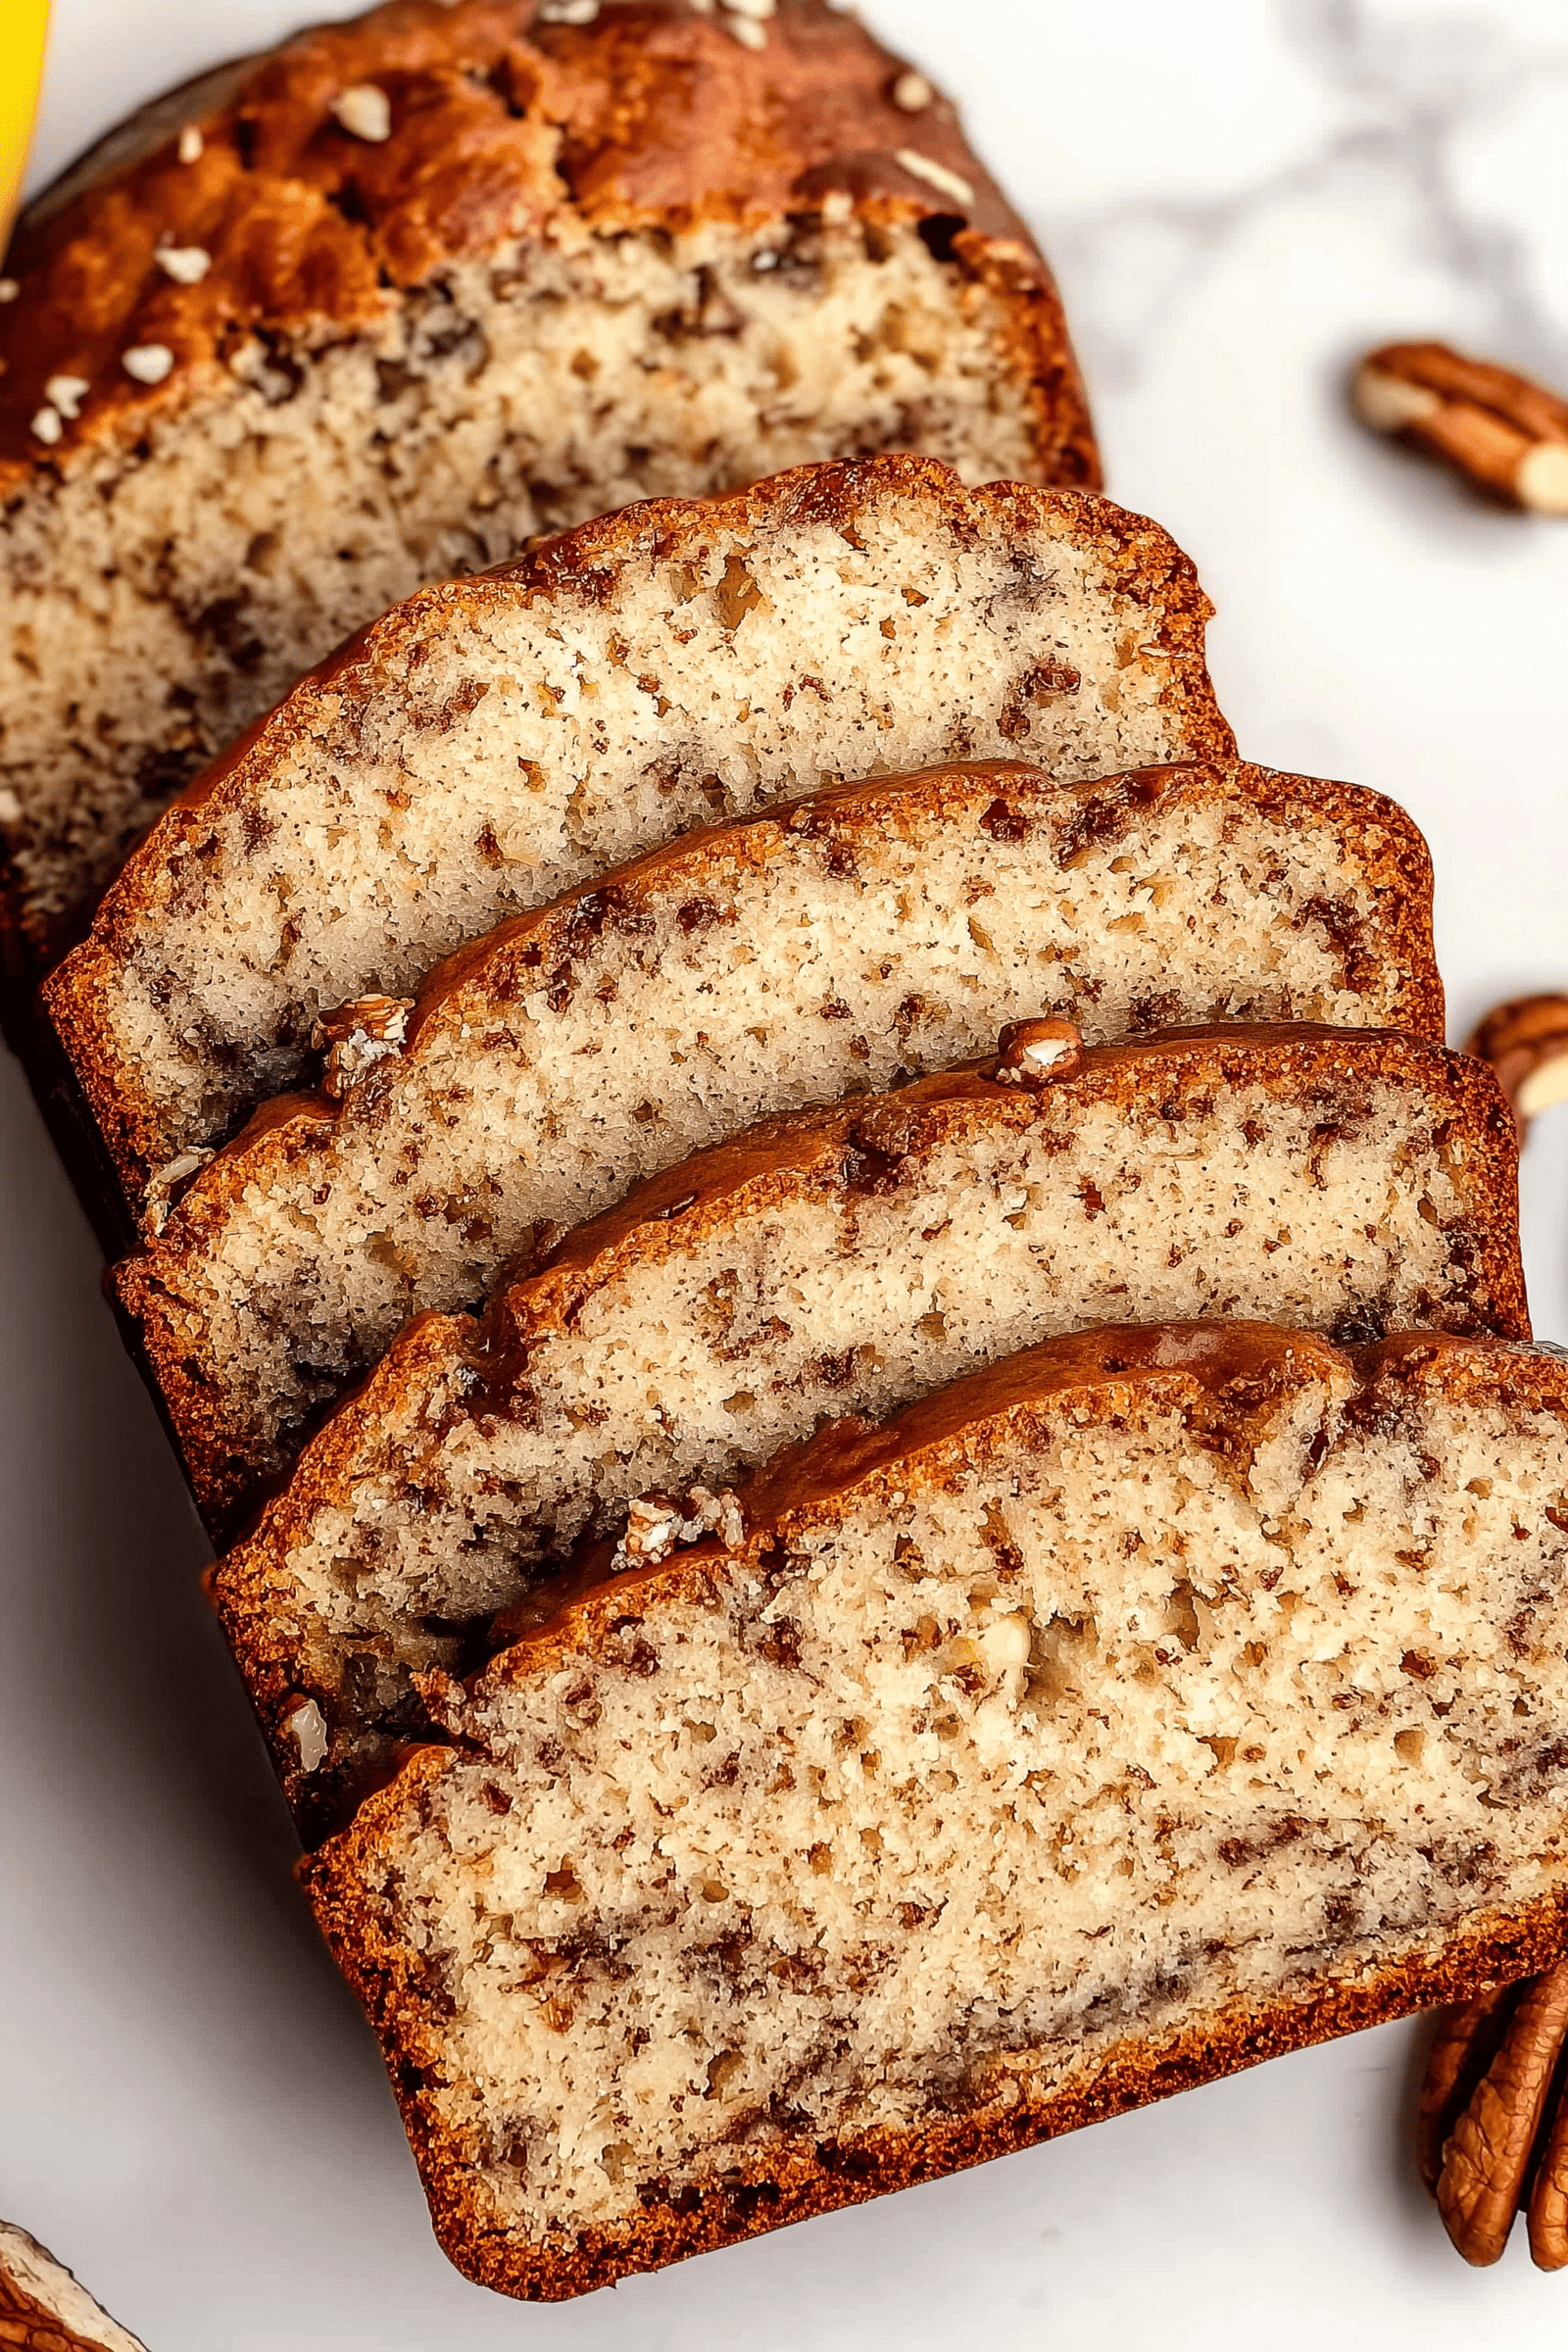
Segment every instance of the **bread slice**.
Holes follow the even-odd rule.
[[[1095,487],[1099,461],[1054,285],[1027,230],[967,148],[954,108],[823,0],[777,0],[765,22],[657,0],[536,9],[533,0],[402,0],[175,90],[114,134],[23,218],[5,265],[19,291],[0,312],[0,488],[7,510],[0,691],[15,952],[41,956],[74,936],[136,833],[212,756],[347,634],[424,583],[508,559],[530,539],[643,497],[709,495],[807,460],[917,447],[978,482],[997,476]]]
[[[922,1401],[885,1427],[841,1423],[773,1464],[743,1495],[740,1535],[618,1576],[600,1558],[537,1593],[525,1633],[472,1687],[431,1688],[457,1744],[420,1749],[304,1870],[323,1929],[378,2030],[445,2249],[467,2275],[507,2293],[552,2299],[996,2155],[1270,2056],[1521,1974],[1557,1954],[1568,1918],[1568,1367],[1560,1353],[1412,1334],[1346,1351],[1288,1329],[1191,1323],[1057,1339]]]
[[[1436,1015],[1422,898],[1400,899],[1400,872],[1419,882],[1417,852],[1375,805],[1354,848],[1305,809],[1312,788],[1236,772],[1156,777],[1062,794],[1037,773],[980,765],[860,787],[690,836],[500,929],[436,970],[409,1018],[378,1004],[333,1057],[332,1096],[283,1098],[194,1179],[146,1250],[119,1275],[121,1298],[143,1329],[205,1509],[220,1511],[291,1454],[303,1418],[377,1356],[413,1311],[476,1302],[511,1259],[536,1249],[540,1227],[596,1214],[635,1180],[768,1111],[873,1087],[993,1046],[1003,1022],[1061,1010],[1098,1037],[1155,1012],[1348,1010],[1386,996]]]
[[[17,2347],[19,2352],[146,2352],[140,2342],[111,2318],[66,2267],[26,2231],[12,2223],[0,2222],[0,2343]]]
[[[923,1080],[894,1095],[778,1118],[668,1170],[563,1244],[542,1271],[500,1292],[485,1318],[422,1316],[317,1437],[259,1528],[214,1570],[210,1589],[307,1840],[341,1822],[404,1741],[429,1734],[415,1676],[481,1653],[489,1615],[512,1606],[572,1543],[618,1526],[632,1497],[723,1490],[848,1404],[877,1413],[1046,1336],[1109,1317],[1286,1313],[1308,1328],[1362,1340],[1410,1323],[1527,1334],[1507,1138],[1494,1093],[1472,1064],[1409,1043],[1287,1028],[1200,1031],[1088,1051],[1081,1071],[1031,1090],[969,1069]]]
[[[50,985],[49,1004],[131,1194],[185,1151],[225,1139],[245,1111],[301,1076],[318,1017],[366,992],[411,996],[436,960],[489,926],[693,824],[851,778],[975,755],[1032,759],[1067,782],[1152,762],[1233,752],[1201,663],[1206,599],[1163,532],[1098,500],[1001,483],[968,494],[943,466],[892,458],[801,470],[720,504],[657,504],[585,527],[509,570],[428,591],[394,611],[303,686],[152,835],[109,896],[90,939]]]

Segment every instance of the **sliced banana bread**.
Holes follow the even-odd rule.
[[[1040,776],[981,766],[858,787],[690,836],[500,929],[437,969],[414,1010],[363,1002],[339,1024],[324,1094],[282,1098],[195,1178],[121,1276],[121,1296],[144,1332],[205,1509],[219,1510],[289,1456],[304,1417],[377,1356],[413,1311],[477,1302],[509,1260],[537,1248],[539,1226],[596,1214],[635,1180],[768,1111],[876,1087],[992,1046],[1004,1021],[1061,1011],[1101,1038],[1156,1008],[1168,1012],[1357,1010],[1386,994],[1430,1020],[1437,1009],[1416,863],[1413,904],[1392,886],[1410,844],[1372,804],[1357,855],[1304,808],[1312,787],[1263,785],[1254,812],[1249,772],[1144,779],[1062,795]]]
[[[242,1114],[301,1075],[318,1016],[366,992],[409,996],[437,959],[490,925],[694,824],[852,777],[893,773],[938,759],[1012,756],[1036,760],[1063,782],[1234,748],[1212,699],[1200,652],[1207,606],[1189,564],[1160,530],[1093,498],[999,484],[968,494],[947,468],[910,458],[800,470],[720,504],[654,504],[585,527],[509,570],[428,591],[387,615],[308,682],[153,832],[106,902],[91,937],[51,984],[49,1004],[133,1200],[155,1169],[232,1133]]]
[[[1053,281],[1026,229],[967,149],[954,109],[844,14],[813,0],[730,12],[674,0],[401,0],[174,90],[110,137],[23,218],[5,265],[17,291],[0,312],[0,490],[8,514],[0,591],[0,802],[12,863],[12,952],[38,956],[75,934],[135,834],[212,756],[347,634],[423,583],[507,559],[530,538],[643,497],[718,492],[802,461],[917,447],[977,482],[1001,475],[1093,487],[1100,477],[1088,416]]]
[[[890,1096],[779,1118],[669,1169],[563,1244],[542,1271],[500,1292],[482,1324],[465,1315],[421,1316],[318,1436],[256,1532],[213,1571],[212,1592],[307,1839],[341,1822],[401,1742],[429,1732],[414,1675],[483,1650],[485,1619],[515,1601],[573,1540],[616,1525],[631,1498],[662,1492],[643,1549],[779,1447],[849,1404],[880,1414],[988,1359],[1103,1317],[1286,1313],[1310,1328],[1360,1339],[1412,1323],[1526,1334],[1507,1130],[1486,1076],[1428,1046],[1301,1029],[1202,1031],[1091,1050],[1015,1085],[1032,1044],[1059,1045],[1061,1023],[1031,1023],[1012,1038],[1001,1064],[925,1079]]]
[[[1556,1956],[1568,1919],[1568,1366],[1558,1353],[1413,1334],[1344,1353],[1299,1332],[1192,1323],[1058,1339],[922,1401],[886,1427],[841,1423],[770,1467],[743,1496],[737,1536],[618,1576],[600,1559],[535,1594],[528,1629],[472,1689],[431,1690],[460,1744],[419,1750],[304,1872],[323,1928],[378,2030],[445,2248],[466,2273],[504,2292],[552,2299],[999,2154],[1271,2055],[1448,1998]]]

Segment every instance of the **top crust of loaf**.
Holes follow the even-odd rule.
[[[705,556],[722,536],[753,544],[822,527],[855,545],[872,517],[891,515],[960,547],[1069,544],[1101,572],[1107,596],[1126,600],[1146,635],[1136,657],[1161,679],[1151,705],[1162,714],[1173,759],[1223,760],[1235,756],[1234,736],[1215,705],[1203,659],[1203,630],[1212,611],[1190,561],[1158,526],[1083,493],[998,482],[967,492],[949,466],[911,457],[886,457],[798,467],[724,500],[650,501],[569,531],[515,563],[420,592],[360,632],[193,785],[157,824],[106,895],[87,940],[61,963],[45,998],[130,1198],[188,1138],[171,1139],[167,1111],[116,1032],[122,974],[155,960],[162,925],[220,918],[225,890],[245,860],[233,839],[266,842],[273,828],[264,802],[310,754],[324,703],[353,711],[382,698],[399,709],[412,702],[422,649],[461,619],[476,629],[513,607],[616,607],[623,579]],[[410,711],[408,726],[440,727],[444,713]]]
[[[724,2174],[725,2195],[673,2198],[630,2222],[577,2231],[575,2244],[548,2254],[498,2231],[468,2149],[438,2097],[442,2051],[428,2025],[432,1999],[427,1956],[400,1940],[384,1897],[413,1820],[429,1820],[443,1778],[466,1763],[446,1748],[422,1747],[301,1871],[325,1936],[378,2030],[443,2246],[463,2271],[501,2291],[550,2301],[1020,2147],[1282,2053],[1404,2014],[1544,1965],[1562,1932],[1563,1894],[1551,1890],[1511,1912],[1478,1908],[1442,1948],[1260,2001],[1243,1999],[1158,2034],[1131,2038],[1040,2102],[979,2117],[930,2116],[914,2127],[881,2126],[814,2145],[783,2143]],[[1411,1332],[1366,1348],[1341,1348],[1278,1326],[1210,1323],[1110,1328],[1053,1341],[910,1408],[879,1430],[855,1422],[833,1426],[763,1472],[743,1497],[752,1559],[836,1519],[856,1497],[897,1501],[950,1490],[973,1470],[1045,1445],[1065,1420],[1104,1425],[1169,1410],[1186,1417],[1203,1447],[1243,1462],[1284,1398],[1314,1388],[1350,1419],[1395,1427],[1409,1413],[1471,1401],[1519,1416],[1568,1417],[1568,1365],[1562,1352]],[[468,1687],[448,1685],[445,1699],[458,1740],[486,1752],[485,1699],[531,1688],[596,1654],[613,1628],[671,1604],[710,1606],[734,1558],[710,1540],[655,1566],[606,1576],[604,1548],[536,1595],[531,1626]]]
[[[863,218],[942,222],[944,242],[971,269],[988,263],[1050,298],[1036,355],[1044,478],[1098,485],[1099,461],[1049,273],[1026,229],[967,147],[954,107],[941,99],[911,115],[893,100],[901,64],[825,0],[783,0],[757,49],[680,0],[607,0],[584,25],[536,22],[536,0],[394,0],[360,19],[304,31],[273,52],[225,67],[166,95],[113,133],[36,201],[18,224],[7,266],[21,292],[0,314],[0,489],[8,492],[94,446],[131,446],[148,425],[225,382],[227,356],[247,332],[320,341],[373,325],[401,295],[442,268],[571,216],[598,233],[714,220],[746,225],[847,192]],[[50,378],[80,377],[90,388],[53,445],[29,431]],[[357,136],[332,111],[342,93],[368,84],[390,101],[390,136]],[[196,284],[176,282],[154,260],[159,246],[210,252],[215,264]],[[122,354],[151,345],[169,349],[175,365],[152,387],[125,372]],[[899,163],[910,151],[972,191],[969,200]],[[201,133],[200,156],[182,165],[178,137],[187,125]]]

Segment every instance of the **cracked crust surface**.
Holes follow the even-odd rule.
[[[913,117],[893,98],[902,68],[850,18],[816,0],[783,0],[755,49],[680,0],[607,0],[588,24],[537,23],[532,0],[399,0],[355,22],[319,27],[172,93],[115,133],[28,210],[5,264],[20,292],[0,313],[0,492],[7,504],[6,661],[0,671],[0,781],[12,867],[12,962],[28,962],[70,942],[134,835],[216,752],[351,630],[423,582],[505,559],[536,535],[646,495],[712,493],[804,460],[900,446],[950,459],[973,481],[997,474],[1095,487],[1099,461],[1054,285],[1029,235],[966,147],[954,108],[938,95]],[[947,177],[942,190],[899,159],[913,153]]]
[[[456,1746],[418,1750],[303,1872],[324,1931],[377,2029],[445,2249],[466,2273],[507,2293],[551,2300],[992,2156],[1276,2054],[1528,1972],[1552,1955],[1566,1914],[1562,1810],[1568,1374],[1561,1353],[1416,1333],[1348,1350],[1285,1330],[1231,1324],[1103,1330],[1051,1343],[913,1406],[890,1424],[830,1427],[742,1490],[746,1539],[611,1577],[603,1550],[537,1595],[527,1633],[474,1683],[434,1692]]]
[[[221,1143],[256,1102],[299,1080],[319,1014],[364,993],[412,996],[437,960],[498,921],[714,814],[750,810],[845,778],[894,774],[933,760],[1002,756],[1034,760],[1064,784],[1161,761],[1234,755],[1202,662],[1208,606],[1188,562],[1158,527],[1082,494],[999,482],[968,492],[944,465],[889,457],[800,468],[720,502],[654,502],[578,528],[514,566],[423,592],[387,614],[297,690],[158,825],[104,901],[91,935],[51,979],[46,1001],[135,1205],[153,1172],[188,1149]]]

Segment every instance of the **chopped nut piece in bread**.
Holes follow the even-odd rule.
[[[144,2346],[107,2314],[65,2266],[24,2230],[0,2220],[0,2343],[19,2352],[145,2352]]]

